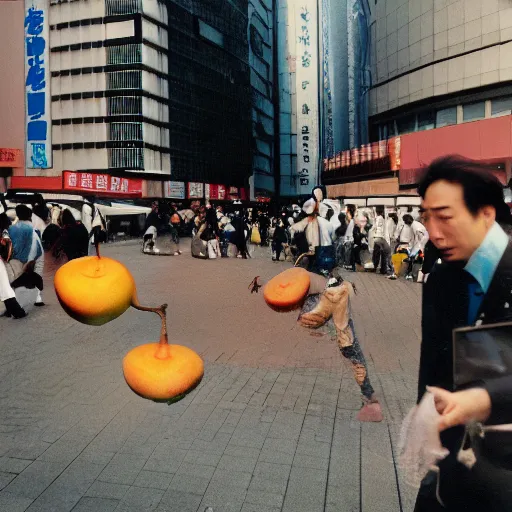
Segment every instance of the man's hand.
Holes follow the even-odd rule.
[[[455,392],[450,392],[440,388],[427,386],[427,390],[434,395],[434,399],[436,408],[441,417],[439,425],[440,431],[459,425],[464,425],[472,421],[485,422],[489,417],[491,413],[491,400],[487,391],[482,388],[476,388]]]

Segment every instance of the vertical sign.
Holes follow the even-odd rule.
[[[297,118],[297,150],[298,194],[310,194],[313,186],[318,185],[319,127],[318,38],[317,0],[297,0],[296,7],[296,35],[297,53],[296,76]]]
[[[25,0],[25,18],[24,22],[25,36],[25,82],[26,124],[26,167],[32,169],[44,169],[52,167],[51,116],[51,110],[49,52],[49,18],[48,0]]]

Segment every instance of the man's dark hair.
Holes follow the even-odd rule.
[[[6,213],[2,212],[4,213],[0,213],[0,236],[2,231],[7,229],[11,226],[11,222],[9,218]]]
[[[76,224],[76,220],[72,213],[69,209],[65,209],[62,213],[61,220],[63,226],[68,226]]]
[[[27,206],[23,204],[20,204],[15,207],[16,214],[19,220],[22,221],[30,221],[32,216],[32,210]]]
[[[43,221],[47,221],[48,218],[50,213],[48,208],[46,205],[42,204],[35,204],[33,208],[33,213],[43,220]]]
[[[391,213],[387,216],[392,219],[396,223],[394,224],[398,224],[398,217],[396,213]]]
[[[356,208],[357,207],[353,204],[348,204],[347,207],[348,212],[351,214],[352,218],[355,216]]]
[[[419,185],[418,190],[419,195],[424,198],[429,187],[436,182],[442,180],[461,185],[463,189],[464,199],[467,208],[474,216],[482,207],[491,206],[495,208],[497,222],[501,224],[512,224],[512,216],[509,208],[504,199],[502,183],[494,176],[491,168],[484,164],[458,156],[454,155],[440,158],[431,163]]]
[[[385,210],[384,206],[380,205],[378,206],[376,206],[375,211],[377,216],[382,216],[384,217]]]
[[[402,219],[404,223],[410,226],[413,222],[414,221],[413,217],[409,214],[405,214]]]

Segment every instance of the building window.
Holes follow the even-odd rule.
[[[408,115],[410,116],[405,116],[396,120],[398,134],[401,135],[409,133],[416,131],[416,115]]]
[[[436,113],[436,128],[444,127],[445,126],[453,125],[457,123],[457,107],[450,107],[445,109],[439,110]]]
[[[434,129],[436,125],[436,115],[435,111],[429,111],[425,112],[418,113],[418,131]]]
[[[505,115],[512,115],[512,97],[502,97],[504,98],[499,98],[491,100],[491,117],[497,117]]]
[[[211,26],[201,20],[198,20],[198,25],[199,35],[203,38],[221,47],[224,47],[224,38],[223,34]]]
[[[476,103],[467,104],[463,105],[463,122],[467,122],[471,121],[480,120],[485,118],[485,102],[478,102]]]

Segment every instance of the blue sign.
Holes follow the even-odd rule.
[[[25,0],[25,81],[26,103],[26,168],[43,169],[52,168],[51,118],[51,109],[49,56],[49,35],[48,0]]]

